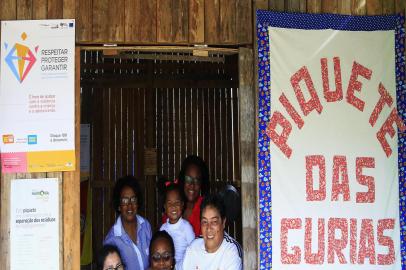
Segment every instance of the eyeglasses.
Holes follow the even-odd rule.
[[[120,205],[125,206],[131,204],[135,205],[136,203],[137,205],[137,197],[133,196],[134,197],[124,197],[120,198]]]
[[[191,184],[200,185],[200,180],[198,178],[194,178],[190,176],[186,175],[185,178],[185,184]]]
[[[161,260],[168,261],[173,258],[171,257],[173,256],[171,252],[167,252],[161,253],[155,252],[157,253],[153,253],[151,257],[154,262],[159,262]]]
[[[120,263],[115,266],[117,267],[111,267],[111,266],[103,270],[123,270],[125,269],[123,264]]]

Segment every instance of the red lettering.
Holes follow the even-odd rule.
[[[300,130],[303,127],[304,123],[303,119],[301,117],[293,106],[284,94],[282,94],[279,98],[279,100],[281,103],[285,108],[287,112],[291,117],[294,121]]]
[[[338,201],[338,197],[341,193],[343,196],[343,200],[346,201],[350,201],[349,182],[347,170],[347,166],[346,157],[344,156],[334,156],[333,161],[333,169],[332,192],[332,196],[331,200],[334,201]],[[340,173],[342,179],[341,184],[339,180],[340,178]]]
[[[370,117],[369,122],[373,128],[379,116],[382,111],[385,104],[389,106],[388,107],[392,106],[393,100],[389,93],[388,92],[385,88],[381,82],[379,85],[378,91],[380,95],[380,97]]]
[[[317,253],[312,253],[312,219],[310,218],[306,218],[305,221],[305,262],[309,264],[324,264],[325,244],[324,238],[325,234],[325,223],[324,218],[319,218],[318,221],[318,249]]]
[[[391,112],[390,114],[376,135],[387,157],[388,157],[392,154],[392,150],[385,137],[386,133],[390,135],[391,138],[393,138],[395,134],[395,131],[392,124],[396,123],[397,127],[399,128],[400,132],[404,132],[406,130],[406,126],[403,122],[402,120],[397,113],[396,108],[394,108]]]
[[[275,111],[272,116],[269,122],[266,132],[268,136],[275,144],[285,155],[286,157],[290,158],[290,157],[292,153],[292,148],[287,145],[287,141],[292,129],[292,127],[290,123],[280,112],[276,111]],[[282,127],[282,131],[280,135],[276,132],[276,128],[278,125]]]
[[[377,260],[379,265],[389,265],[395,263],[395,254],[394,243],[391,237],[383,235],[384,230],[392,230],[394,229],[395,221],[394,219],[383,219],[378,221],[377,238],[378,243],[383,246],[387,246],[388,248],[388,254],[384,255],[382,254],[378,254],[377,256]]]
[[[301,252],[300,247],[296,246],[291,247],[291,250],[293,250],[293,255],[292,253],[288,253],[288,231],[291,229],[301,229],[302,225],[302,222],[300,218],[291,219],[287,218],[283,218],[282,220],[281,218],[281,236],[280,240],[281,250],[281,263],[284,264],[299,264],[301,260]]]
[[[306,156],[306,201],[321,201],[325,200],[326,196],[326,175],[325,160],[324,156],[320,155],[314,155],[310,156]],[[319,187],[316,191],[314,188],[313,167],[318,166],[319,176]]]
[[[333,59],[334,65],[335,87],[336,87],[335,91],[331,91],[329,86],[328,69],[327,58],[323,58],[320,60],[321,62],[322,79],[323,83],[323,88],[324,96],[327,102],[333,102],[342,100],[343,96],[342,85],[341,73],[340,58],[338,57],[334,57]]]
[[[306,116],[314,109],[320,114],[322,110],[322,106],[319,99],[312,80],[308,70],[306,66],[304,66],[296,72],[291,78],[290,80],[296,96],[301,108],[304,115]],[[306,102],[299,83],[302,81],[303,79],[308,89],[311,98]]]
[[[357,246],[357,219],[353,218],[351,218],[350,221],[350,263],[352,264],[356,264],[357,262],[357,256],[356,252]]]
[[[359,203],[373,203],[375,200],[375,186],[374,177],[370,176],[366,176],[362,174],[363,167],[364,168],[375,168],[375,159],[371,157],[359,157],[357,158],[356,159],[356,176],[357,182],[368,187],[368,191],[366,192],[357,192],[356,197],[356,202]]]
[[[371,264],[375,264],[375,254],[374,233],[372,219],[363,219],[361,225],[360,240],[358,256],[358,263],[360,264],[364,264],[364,262],[365,258],[369,258],[369,263]]]
[[[341,265],[342,264],[346,264],[347,262],[342,252],[343,249],[347,246],[348,240],[348,221],[344,218],[330,218],[328,222],[328,263],[334,264],[335,258],[334,254],[336,254]],[[338,240],[335,236],[336,229],[341,231],[341,236]]]
[[[352,105],[356,108],[361,111],[363,111],[365,103],[365,102],[360,99],[354,95],[354,92],[357,91],[361,92],[362,84],[359,80],[358,82],[358,76],[361,76],[369,80],[370,80],[372,73],[373,72],[369,69],[354,61],[353,64],[352,71],[348,86],[347,91],[346,99],[348,103]]]

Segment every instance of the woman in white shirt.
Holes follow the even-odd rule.
[[[238,243],[224,231],[226,222],[225,204],[219,195],[210,195],[205,197],[201,205],[201,228],[203,238],[199,238],[193,241],[186,251],[183,263],[183,270],[189,270],[242,270],[242,249]]]

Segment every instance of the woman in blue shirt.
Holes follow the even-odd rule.
[[[116,246],[119,250],[127,270],[144,270],[148,268],[149,244],[152,236],[151,227],[148,221],[137,214],[139,208],[142,201],[142,195],[140,187],[137,180],[132,176],[126,176],[116,181],[113,193],[113,202],[114,208],[119,215],[115,223],[105,238],[104,244],[111,244]]]

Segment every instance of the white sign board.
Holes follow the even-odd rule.
[[[54,270],[59,269],[60,250],[59,245],[59,199],[58,178],[48,178],[46,179],[20,179],[11,181],[10,218],[10,269],[15,270],[37,269],[50,270]]]

